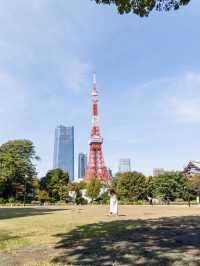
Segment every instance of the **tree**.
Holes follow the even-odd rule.
[[[75,193],[76,193],[75,202],[77,205],[84,204],[86,204],[88,202],[83,198],[80,187],[78,186],[76,186]]]
[[[82,204],[87,204],[87,200],[84,199],[82,193],[83,191],[81,190],[85,190],[87,188],[87,184],[83,181],[79,182],[75,182],[71,183],[68,184],[68,197],[70,197],[69,192],[72,192],[71,196],[72,195],[74,194],[72,193],[75,193],[73,198],[73,200],[77,205]]]
[[[47,191],[43,190],[41,191],[39,191],[37,195],[38,200],[42,202],[43,203],[49,200],[49,196]]]
[[[76,183],[76,184],[80,190],[88,188],[87,187],[87,183],[84,181],[80,181],[82,182]]]
[[[45,177],[43,177],[40,181],[40,188],[41,190],[45,190],[49,193],[49,197],[55,201],[61,200],[65,200],[66,192],[69,181],[69,174],[60,169],[54,169],[49,171],[48,171]]]
[[[187,178],[179,172],[167,172],[165,173],[160,175],[156,177],[154,177],[153,188],[152,192],[154,197],[163,200],[169,201],[173,201],[178,198],[185,199],[183,200],[188,200],[188,198],[191,198],[192,194],[190,193],[194,193],[194,191],[188,182]]]
[[[122,173],[117,175],[115,182],[115,184],[113,187],[116,191],[119,198],[123,200],[125,199],[131,202],[135,200],[138,201],[136,200],[144,199],[145,195],[145,177],[143,174],[136,172],[128,172],[126,173]]]
[[[90,182],[87,185],[87,196],[91,198],[91,199],[93,203],[94,199],[96,199],[99,195],[101,187],[101,183],[99,181],[97,177],[93,177],[95,178],[92,178]]]
[[[195,175],[191,177],[190,176],[189,180],[193,186],[196,191],[196,193],[200,198],[200,175]]]
[[[98,203],[104,204],[108,204],[110,200],[110,196],[108,191],[107,191],[103,193],[102,193],[100,197],[98,199]]]
[[[186,5],[191,1],[189,0],[91,0],[94,1],[98,4],[105,4],[110,5],[112,4],[116,6],[120,14],[123,14],[132,12],[142,17],[147,16],[148,16],[150,12],[154,10],[161,11],[165,11],[176,10],[180,8],[182,6]]]
[[[183,199],[188,202],[188,206],[190,206],[190,202],[193,198],[194,199],[196,193],[194,184],[186,177],[185,176],[185,181],[183,187]]]
[[[12,140],[0,146],[0,186],[2,186],[0,191],[1,195],[5,198],[10,198],[10,197],[26,199],[26,194],[31,191],[34,176],[36,176],[36,169],[33,161],[40,159],[36,155],[35,148],[33,144],[30,140]]]
[[[148,197],[153,198],[153,194],[155,187],[155,177],[151,176],[150,176],[146,178],[146,186],[145,184],[146,189],[145,193],[146,197]]]

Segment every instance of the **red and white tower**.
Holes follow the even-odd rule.
[[[100,130],[98,123],[98,95],[96,85],[96,75],[94,72],[93,77],[92,99],[92,127],[89,142],[89,158],[86,171],[85,180],[87,182],[91,180],[91,178],[96,177],[100,180],[101,183],[107,184],[111,182],[111,178],[106,167],[104,163],[103,153],[102,150],[103,138],[101,137]]]

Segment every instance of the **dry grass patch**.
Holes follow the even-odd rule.
[[[108,206],[97,206],[92,206],[39,207],[27,208],[0,208],[0,232],[1,266],[20,265],[50,265],[125,265],[200,265],[200,207],[172,206],[120,206],[119,217],[108,217]]]

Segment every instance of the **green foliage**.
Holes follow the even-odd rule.
[[[180,198],[186,200],[195,196],[195,192],[194,188],[187,178],[184,176],[179,172],[169,172],[161,175],[157,177],[154,177],[153,188],[152,192],[154,197],[162,200],[173,201],[178,198]]]
[[[98,200],[99,203],[104,204],[108,204],[110,200],[110,197],[108,192],[103,192],[105,193],[101,194],[100,198]]]
[[[94,199],[96,199],[99,195],[101,187],[101,183],[99,181],[97,177],[93,177],[95,178],[92,178],[90,182],[87,185],[87,196],[91,198],[93,203]]]
[[[68,183],[68,191],[75,191],[78,186],[78,183],[74,182],[75,183]]]
[[[12,140],[0,146],[0,196],[7,199],[10,197],[13,197],[19,199],[23,199],[26,194],[31,192],[32,190],[33,179],[36,174],[36,170],[33,161],[40,159],[36,156],[35,149],[33,143],[29,140]]]
[[[151,198],[153,197],[153,193],[155,188],[155,177],[150,176],[146,178],[146,183],[145,187],[146,185],[146,190],[145,194],[147,197],[151,197]]]
[[[79,189],[86,189],[87,187],[87,186],[86,182],[82,181],[78,183],[76,183]]]
[[[65,200],[68,194],[68,189],[69,177],[68,173],[65,172],[60,169],[54,169],[49,171],[48,171],[45,177],[43,177],[40,181],[40,189],[42,190],[46,190],[49,194],[49,196],[50,198],[55,200],[56,201],[61,200]]]
[[[0,198],[0,204],[5,204],[6,202],[7,201],[3,198]]]
[[[121,200],[125,200],[126,199],[131,202],[133,201],[137,201],[144,198],[145,196],[145,177],[143,174],[136,172],[129,172],[125,173],[120,173],[117,175],[116,180],[113,181],[113,185],[112,186],[116,191],[118,196]]]
[[[189,205],[190,205],[190,201],[195,198],[196,194],[197,194],[196,191],[194,184],[187,178],[186,177],[183,185],[183,190],[182,197],[186,202],[187,200]]]
[[[159,199],[167,202],[176,200],[177,199],[181,199],[189,202],[190,200],[194,199],[198,192],[200,187],[200,177],[194,177],[189,180],[179,172],[166,172],[160,176],[152,177],[146,177],[142,174],[134,172],[121,173],[123,174],[118,173],[112,183],[112,187],[117,193],[121,203],[127,204],[128,203],[133,203],[134,201],[145,200],[150,197]]]
[[[10,197],[8,200],[8,202],[12,204],[16,202],[14,201],[16,201],[14,197]]]
[[[116,175],[112,180],[112,182],[110,188],[114,190],[115,192],[117,188],[117,186],[119,174],[118,172]]]
[[[81,190],[77,187],[76,192],[75,190],[76,194],[75,202],[77,205],[86,204],[87,204],[87,202],[82,196]]]
[[[128,13],[132,12],[142,17],[144,16],[148,16],[150,12],[154,10],[161,11],[165,11],[176,10],[180,8],[181,6],[186,5],[191,1],[189,0],[91,0],[94,1],[98,4],[103,4],[112,5],[110,4],[116,5],[117,8],[119,13],[122,14]]]
[[[39,191],[37,196],[38,200],[42,202],[43,203],[49,200],[49,195],[47,191],[43,190],[41,191]]]
[[[195,190],[198,196],[200,196],[200,175],[195,175],[191,177],[190,176],[189,180],[191,184]]]
[[[70,190],[71,191],[74,191],[76,196],[75,197],[75,203],[78,205],[83,204],[87,204],[87,201],[82,197],[82,193],[81,190],[86,189],[87,185],[83,180],[82,182],[76,183],[77,182],[71,183],[69,183],[68,186],[68,194]]]

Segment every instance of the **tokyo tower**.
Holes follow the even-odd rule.
[[[96,85],[96,75],[94,72],[93,77],[92,99],[92,127],[89,142],[89,158],[86,171],[85,178],[84,178],[86,182],[89,182],[92,178],[97,177],[101,183],[105,184],[109,184],[111,182],[111,178],[105,165],[104,160],[103,154],[102,150],[103,138],[101,137],[100,130],[98,123],[98,95]]]

